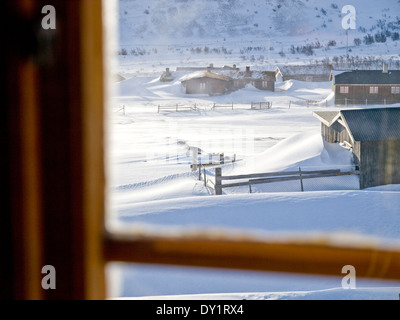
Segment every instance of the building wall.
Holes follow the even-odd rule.
[[[224,94],[229,88],[229,81],[222,80],[218,79],[209,78],[201,78],[191,79],[184,81],[184,86],[185,84],[187,94],[207,94],[211,95],[218,94]],[[202,87],[202,83],[206,84]]]
[[[357,141],[353,143],[352,152],[355,166],[360,170],[360,189],[381,185],[394,184],[400,184],[400,140],[386,140],[384,141]],[[346,129],[340,124],[337,122],[330,127],[329,127],[322,123],[321,126],[321,131],[323,136],[326,141],[331,143],[348,141],[350,143],[350,137],[348,134]]]
[[[360,104],[364,105],[381,104],[391,104],[400,102],[400,94],[391,94],[391,86],[400,86],[400,85],[344,85],[338,84],[334,85],[335,99],[335,105],[349,105]],[[348,93],[340,93],[340,86],[348,86]],[[378,93],[374,94],[370,94],[370,87],[378,87]]]
[[[330,143],[341,142],[347,141],[347,142],[351,143],[351,139],[345,127],[336,121],[334,124],[333,124],[329,127],[327,126],[323,123],[321,123],[321,132],[325,140]]]
[[[320,82],[329,81],[329,74],[323,74],[319,75],[313,74],[301,74],[297,75],[285,75],[282,77],[283,81],[291,80],[291,79],[295,80],[311,82]]]
[[[229,87],[233,90],[241,89],[245,87],[246,85],[250,83],[256,88],[260,90],[272,91],[273,93],[275,90],[275,81],[268,80],[254,79],[249,79],[243,78],[245,79],[236,79],[232,80],[232,85]],[[265,81],[267,85],[266,86],[265,88],[263,85],[263,81]]]
[[[385,141],[366,141],[360,142],[360,190],[369,187],[391,184],[400,184],[400,140],[387,140]]]

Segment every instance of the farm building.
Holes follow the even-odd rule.
[[[365,105],[378,104],[391,104],[400,102],[400,70],[388,70],[386,64],[384,64],[382,70],[370,70],[336,71],[332,71],[330,78],[335,96],[335,105],[350,105],[361,104]]]
[[[244,88],[248,84],[252,84],[256,89],[271,91],[275,91],[275,71],[252,71],[248,65],[245,71],[239,71],[231,74],[233,81],[232,86],[231,86],[233,90]]]
[[[231,78],[227,76],[218,74],[208,71],[199,71],[187,75],[182,78],[181,82],[187,94],[201,94],[218,95],[227,93],[230,90]]]
[[[278,66],[275,70],[276,77],[276,81],[280,82],[290,80],[292,79],[295,80],[311,82],[318,82],[329,81],[330,76],[332,69],[333,69],[331,65],[289,65],[285,66]]]
[[[359,168],[360,182],[360,189],[381,185],[394,184],[400,184],[400,107],[393,108],[383,108],[355,109],[336,111],[321,111],[313,112],[313,115],[321,121],[321,131],[324,138],[327,142],[336,143],[342,143],[352,150],[355,165]]]

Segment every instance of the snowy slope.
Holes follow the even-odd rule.
[[[277,37],[286,36],[300,37],[314,39],[324,34],[330,35],[335,39],[344,34],[341,22],[344,15],[341,11],[342,7],[350,4],[344,0],[321,1],[315,0],[268,0],[264,1],[228,0],[191,0],[159,1],[119,0],[120,34],[120,44],[176,44],[184,42],[203,40],[225,41],[229,39]],[[383,20],[387,23],[396,21],[400,6],[397,0],[385,0],[377,2],[370,0],[357,0],[350,2],[356,8],[357,28],[361,27],[369,30],[375,27],[379,20]]]

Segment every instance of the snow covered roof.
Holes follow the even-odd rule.
[[[303,74],[312,75],[310,74],[318,75],[325,74],[329,76],[332,69],[332,65],[286,65],[284,66],[279,66],[276,68],[276,72],[286,76],[289,75],[298,75]]]
[[[340,115],[340,111],[317,111],[313,112],[313,115],[326,125],[329,127],[335,122]]]
[[[400,107],[390,107],[388,108],[353,109],[337,111],[319,111],[313,112],[313,115],[326,125],[329,127],[337,121],[341,120],[341,123],[344,125],[354,141],[370,141],[393,140],[400,139]]]
[[[224,75],[218,74],[208,71],[196,71],[198,72],[191,73],[181,78],[181,82],[193,79],[208,78],[217,79],[227,81],[231,79],[229,77]]]

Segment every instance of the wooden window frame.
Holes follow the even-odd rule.
[[[400,280],[400,249],[353,243],[332,244],[328,237],[308,238],[263,239],[204,231],[174,236],[136,230],[113,232],[106,227],[105,218],[107,210],[106,165],[106,101],[103,35],[102,0],[50,1],[7,1],[1,2],[1,12],[7,12],[6,23],[20,23],[25,27],[25,22],[35,21],[35,16],[44,4],[53,4],[57,9],[58,34],[52,58],[58,63],[39,67],[34,58],[35,51],[24,51],[15,42],[8,48],[2,65],[6,71],[3,75],[6,85],[3,89],[6,108],[0,124],[3,130],[1,144],[6,156],[1,158],[1,180],[7,187],[5,200],[1,202],[0,241],[2,256],[1,268],[2,276],[0,285],[3,299],[100,299],[107,299],[105,267],[108,262],[130,262],[288,272],[325,275],[339,275],[344,265],[351,264],[356,267],[358,277]],[[44,290],[41,286],[43,265],[53,265],[56,269],[57,288],[53,290]],[[27,28],[19,28],[20,36],[24,37]]]
[[[347,86],[340,86],[339,89],[340,94],[348,94],[349,92],[349,87]]]
[[[379,93],[379,87],[375,86],[370,86],[369,89],[369,94],[370,94],[374,95]]]
[[[400,87],[398,86],[392,86],[391,89],[391,94],[398,95],[396,94],[400,94]]]

